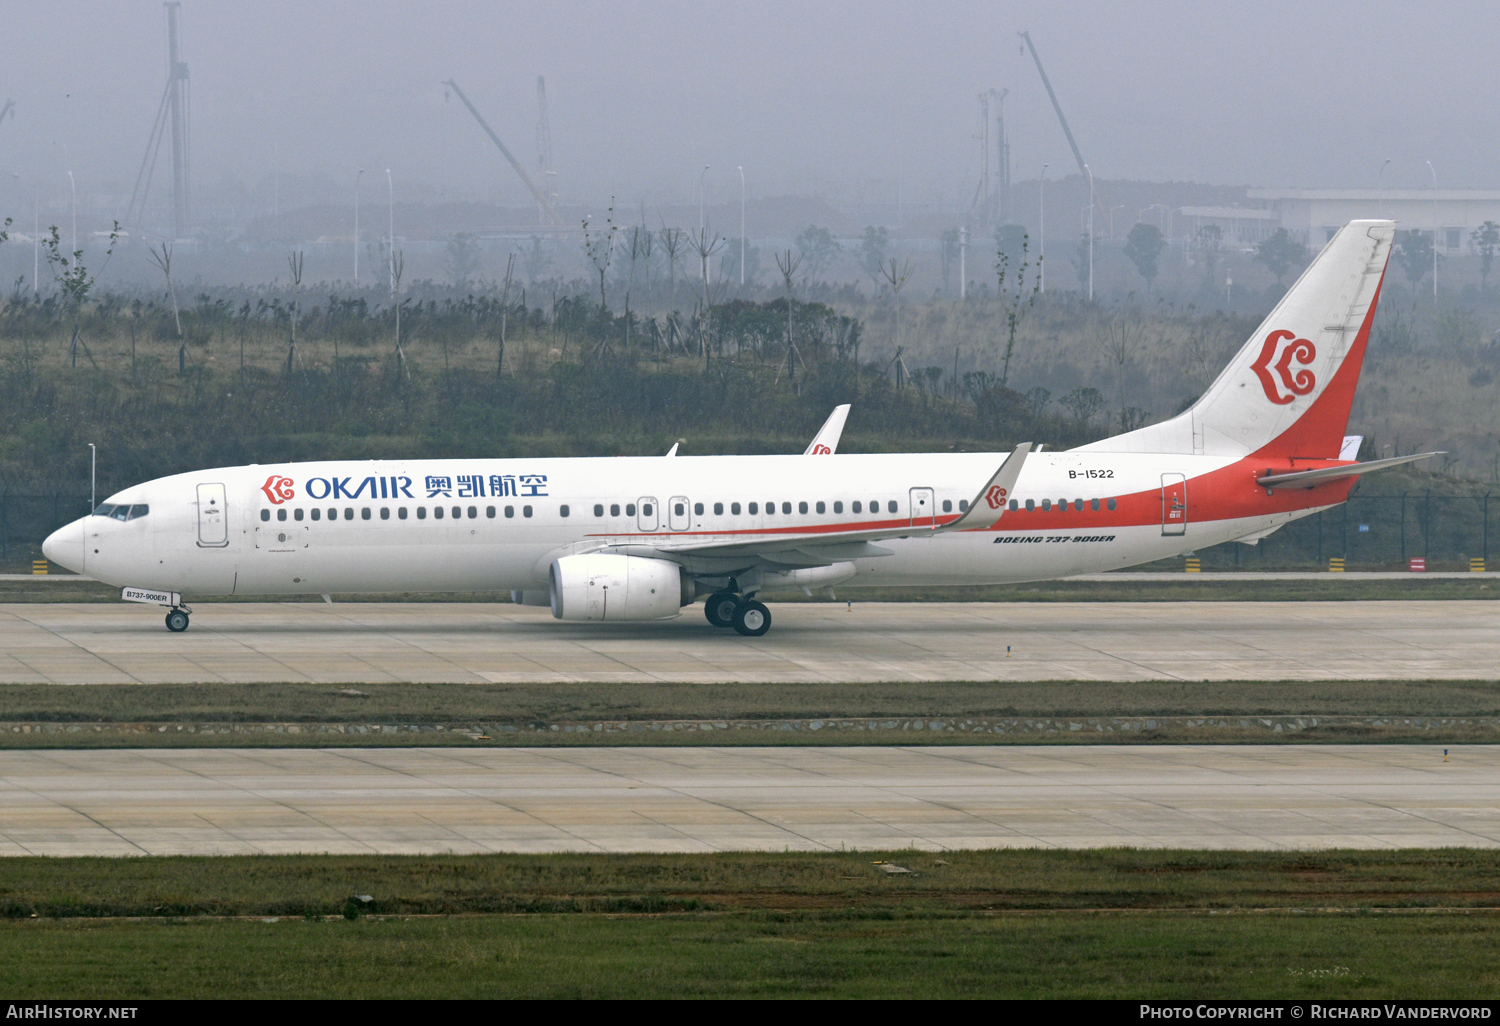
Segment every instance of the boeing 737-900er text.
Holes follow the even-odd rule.
[[[803,456],[664,457],[332,462],[256,465],[175,475],[127,488],[45,540],[45,555],[68,569],[123,588],[124,599],[168,607],[167,627],[186,630],[191,599],[214,596],[504,590],[569,622],[667,619],[704,594],[708,622],[752,637],[766,633],[772,618],[758,594],[840,587],[983,584],[1056,578],[1140,564],[1230,540],[1257,540],[1293,520],[1344,502],[1358,475],[1424,456],[1354,463],[1358,442],[1344,435],[1394,234],[1393,221],[1352,221],[1330,241],[1223,372],[1188,410],[1167,421],[1065,451],[1040,451],[1025,443],[1008,453],[833,455],[846,410],[840,409]]]

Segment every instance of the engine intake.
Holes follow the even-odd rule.
[[[692,601],[693,585],[675,562],[644,557],[594,553],[561,557],[552,563],[550,571],[551,610],[556,619],[572,621],[634,621],[670,618],[678,615],[680,608]]]

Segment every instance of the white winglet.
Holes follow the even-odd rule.
[[[989,528],[1000,519],[1005,510],[1007,501],[1013,492],[1026,458],[1032,448],[1032,443],[1021,443],[1006,459],[987,483],[970,503],[967,511],[956,520],[938,530],[964,530]]]
[[[850,408],[848,403],[836,407],[802,455],[831,455],[836,452]]]

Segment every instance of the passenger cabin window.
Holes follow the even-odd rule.
[[[765,513],[768,515],[774,515],[775,511],[776,511],[774,502],[769,502],[765,504]]]
[[[1116,509],[1116,500],[1113,498],[1108,498],[1107,501],[1107,506],[1108,510],[1113,511]]]
[[[380,510],[380,518],[383,520],[390,520],[390,510],[386,507],[382,507]]]
[[[312,508],[310,512],[310,516],[313,521],[320,521],[321,517],[321,510],[317,508]]]
[[[681,517],[681,516],[685,515],[686,507],[684,503],[675,503],[674,506],[673,515]]]
[[[398,519],[403,520],[408,519],[408,511],[406,507],[399,507],[397,511]]]
[[[567,518],[570,514],[570,508],[567,504],[560,506],[560,517]]]
[[[1018,501],[1014,499],[1010,499],[1008,505],[1008,509],[1011,511],[1017,511],[1018,507]]]
[[[758,511],[758,505],[755,501],[748,504],[748,514],[752,516],[757,515]]]
[[[740,503],[736,502],[731,504],[730,510],[732,515],[739,515],[741,511]]]
[[[338,519],[338,510],[335,508],[329,508],[327,511],[327,519],[330,521],[334,521]]]
[[[460,519],[462,516],[462,508],[455,505],[452,509],[452,515],[454,519]]]
[[[713,508],[715,516],[723,515],[724,511],[724,506],[722,502],[716,502]]]
[[[1100,500],[1096,498],[1091,500],[1090,504],[1092,511],[1098,511],[1100,508]]]
[[[1051,511],[1051,499],[1042,499],[1041,506],[1043,511]]]
[[[262,509],[260,512],[260,519],[264,522],[268,522],[270,519],[270,511],[266,509]]]
[[[835,500],[833,504],[833,510],[835,514],[843,514],[843,503],[839,500]]]
[[[425,520],[427,517],[427,511],[426,507],[417,507],[416,514],[418,520]]]
[[[301,522],[304,518],[304,509],[299,508],[294,511],[294,520]]]
[[[620,508],[619,504],[610,504],[610,516],[617,517],[620,515]]]
[[[276,511],[277,515],[277,520],[280,522],[285,522],[288,518],[287,510],[283,508]]]
[[[898,512],[898,503],[894,500],[888,500],[888,513],[894,514]]]
[[[515,514],[513,506],[508,505],[504,507],[504,516],[507,518],[513,518]]]
[[[636,517],[636,506],[632,503],[628,503],[625,507],[626,515],[630,517]],[[618,507],[612,507],[612,510],[616,508]]]
[[[440,506],[433,508],[433,515],[435,519],[442,519],[444,516],[444,508]]]
[[[969,509],[969,504],[967,500],[960,500],[958,509],[959,508],[960,512],[965,512]]]
[[[854,514],[860,514],[862,511],[862,502],[859,500],[854,500],[851,504],[851,509]]]
[[[653,514],[653,505],[646,503],[641,506],[643,517],[651,517]]]
[[[486,509],[486,517],[493,520],[496,516],[496,507],[492,506],[488,506]]]
[[[467,507],[467,514],[470,519],[476,519],[478,516],[478,509],[474,506]],[[566,506],[563,509],[563,515],[566,516]]]
[[[784,501],[781,505],[781,510],[783,514],[790,515],[792,511],[791,504],[792,503]]]
[[[527,505],[522,508],[523,517],[529,518],[533,516],[533,506]]]
[[[371,509],[368,507],[362,507],[360,513],[361,519],[367,521],[371,519]]]
[[[700,502],[701,503],[695,503],[694,508],[695,515],[704,515],[704,504]]]
[[[1034,511],[1035,507],[1034,500],[1028,498],[1025,502],[1025,507],[1028,512]]]
[[[952,499],[944,499],[942,503],[942,511],[947,513],[952,511]]]
[[[604,507],[601,503],[594,506],[594,515],[599,518],[604,517]]]
[[[809,510],[809,504],[805,501],[800,501],[798,505],[798,512],[801,514],[807,514]]]
[[[826,509],[824,501],[818,501],[816,504],[815,509],[818,514],[824,514]]]

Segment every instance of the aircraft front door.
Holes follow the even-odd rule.
[[[935,494],[932,488],[913,488],[909,492],[910,514],[911,525],[915,527],[930,528],[935,528]]]
[[[197,544],[201,547],[226,547],[228,543],[228,529],[226,507],[226,491],[223,483],[206,483],[197,485],[198,514],[197,519]]]
[[[641,497],[638,501],[638,529],[643,532],[651,532],[657,530],[659,526],[659,511],[658,504],[654,497]]]
[[[674,496],[669,500],[668,509],[668,521],[671,531],[683,531],[691,528],[691,515],[689,499],[684,496]]]
[[[1185,536],[1188,517],[1186,497],[1186,480],[1183,474],[1169,473],[1162,475],[1161,499],[1162,505],[1162,535],[1167,536]]]

